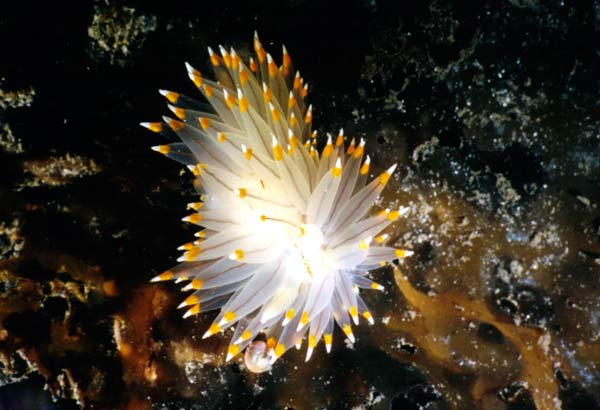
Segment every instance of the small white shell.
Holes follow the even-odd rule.
[[[270,357],[269,350],[266,343],[260,340],[256,340],[249,344],[245,351],[244,358],[244,362],[248,370],[253,373],[261,373],[270,370],[271,366],[269,363],[270,361]]]

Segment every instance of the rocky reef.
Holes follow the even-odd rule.
[[[213,409],[478,409],[493,410],[600,409],[600,80],[600,2],[565,3],[560,1],[452,2],[433,0],[417,4],[389,1],[316,2],[295,0],[287,2],[160,3],[114,1],[72,5],[44,3],[34,15],[23,3],[1,14],[0,126],[0,408],[21,409]],[[165,113],[157,88],[169,88],[197,96],[185,73],[184,60],[210,74],[206,46],[222,44],[248,54],[254,29],[273,51],[283,42],[310,85],[315,127],[324,132],[343,129],[348,137],[365,137],[375,173],[396,161],[400,167],[378,206],[408,208],[406,215],[388,230],[391,244],[416,252],[396,266],[379,269],[372,274],[387,290],[365,294],[376,324],[358,326],[354,345],[337,331],[329,356],[321,344],[307,365],[302,352],[289,352],[268,373],[249,373],[242,357],[225,364],[226,337],[200,339],[213,317],[209,314],[185,320],[176,308],[182,296],[172,284],[150,284],[147,280],[174,264],[177,246],[190,240],[193,232],[179,222],[194,195],[189,175],[178,165],[153,153],[148,147],[162,143],[137,125]]]

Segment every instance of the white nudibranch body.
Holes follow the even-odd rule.
[[[152,148],[188,166],[195,176],[195,185],[202,200],[187,205],[195,212],[182,219],[202,227],[196,241],[180,246],[184,252],[179,265],[155,277],[152,281],[174,280],[187,282],[183,290],[192,292],[180,306],[187,308],[184,318],[211,310],[221,309],[204,338],[235,326],[227,355],[227,361],[243,350],[258,334],[265,334],[271,364],[291,347],[308,340],[307,361],[322,338],[329,353],[335,321],[350,341],[355,342],[350,323],[358,324],[360,314],[372,325],[373,318],[360,295],[360,288],[384,289],[367,277],[368,271],[413,252],[382,246],[387,237],[379,233],[401,215],[405,210],[383,210],[373,215],[368,212],[392,175],[395,165],[368,182],[370,159],[364,156],[365,141],[345,143],[342,130],[335,140],[329,135],[322,151],[318,153],[316,132],[311,132],[312,108],[305,106],[307,87],[297,71],[293,75],[291,59],[284,46],[282,66],[277,66],[255,35],[254,44],[256,58],[246,63],[232,50],[220,49],[221,56],[208,49],[218,82],[207,80],[197,70],[186,64],[189,77],[204,95],[210,106],[171,91],[160,90],[172,105],[168,106],[178,119],[165,117],[162,123],[141,123],[151,130],[169,137],[178,137],[181,141]]]

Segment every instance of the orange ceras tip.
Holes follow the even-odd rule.
[[[205,117],[200,117],[198,121],[203,130],[207,130],[208,128],[211,124],[211,120]]]
[[[192,280],[192,281],[182,288],[182,291],[197,290],[202,289],[204,283],[203,280],[196,278]]]
[[[291,58],[285,46],[286,45],[282,45],[282,56],[283,54],[282,63],[283,67],[288,68],[291,64]]]
[[[227,68],[230,68],[232,65],[232,58],[225,48],[223,46],[219,45],[219,49],[224,63]]]
[[[355,325],[358,325],[359,321],[358,316],[358,311],[356,307],[357,306],[351,306],[348,311]]]
[[[397,165],[398,164],[394,164],[383,173],[379,176],[379,181],[381,185],[386,185],[394,171]]]
[[[170,280],[174,278],[174,274],[173,272],[168,270],[158,275],[151,279],[151,282],[155,282],[164,281]]]
[[[377,290],[383,291],[385,289],[384,286],[381,285],[377,283],[374,282],[371,284],[371,288]]]
[[[212,97],[214,93],[214,89],[210,86],[206,84],[204,85],[203,85],[202,89],[204,92],[207,98],[208,98]]]
[[[162,89],[159,89],[159,93],[165,97],[169,102],[173,103],[173,104],[177,102],[180,97],[180,94],[175,92]]]
[[[332,154],[334,149],[333,147],[331,135],[328,135],[328,137],[326,145],[322,152],[322,158],[327,158]]]
[[[160,153],[164,155],[166,155],[170,152],[170,148],[169,145],[157,145],[159,146],[155,146],[151,147],[151,149]]]
[[[367,154],[367,156],[359,171],[360,175],[364,175],[368,174],[370,167],[370,158]]]
[[[309,106],[306,113],[305,118],[305,123],[307,124],[311,123],[312,119],[312,105],[309,105]]]
[[[355,343],[355,338],[352,331],[351,326],[348,324],[344,324],[346,325],[343,325],[342,329],[344,333],[350,341],[350,342]]]
[[[201,202],[191,202],[193,203],[188,203],[186,207],[188,208],[186,209],[199,210],[203,205],[203,203]]]
[[[238,344],[243,342],[244,341],[249,339],[252,337],[252,333],[247,329],[245,329],[240,336],[235,342],[234,340],[234,344]]]
[[[229,259],[238,261],[243,259],[245,255],[244,251],[240,249],[238,249],[229,255]]]
[[[193,248],[194,247],[194,243],[193,242],[189,242],[182,245],[177,248],[179,250],[189,250]]]
[[[257,65],[255,61],[252,57],[250,57],[249,62],[249,67],[252,72],[255,73],[259,70],[258,69]]]
[[[388,213],[387,217],[390,221],[394,221],[399,218],[400,212],[399,210],[395,210]]]
[[[208,51],[210,59],[211,62],[214,67],[215,65],[215,67],[220,65],[220,59],[213,51],[211,47],[208,47]]]
[[[387,234],[383,234],[375,237],[376,242],[380,244],[385,242],[388,239],[389,235]]]
[[[196,165],[188,165],[187,168],[191,171],[193,175],[198,176],[199,176],[201,172],[201,168]],[[189,219],[184,219],[182,220],[186,221]]]
[[[231,61],[231,66],[232,70],[237,71],[239,70],[241,61],[242,61],[233,48],[230,49]]]
[[[253,152],[252,149],[247,147],[243,144],[241,144],[242,151],[244,155],[248,161],[251,160]]]
[[[299,91],[302,85],[301,81],[300,72],[298,71],[297,70],[294,78],[293,89]]]
[[[289,122],[290,126],[296,126],[297,124],[298,123],[294,113],[292,111],[290,114]]]
[[[355,138],[352,138],[352,139],[346,151],[346,153],[348,156],[352,155],[355,149]]]
[[[180,120],[184,120],[186,117],[185,110],[182,108],[170,105],[168,105],[168,107]]]
[[[395,251],[395,255],[399,258],[403,258],[411,256],[415,253],[414,252],[410,250],[396,249]]]
[[[329,353],[331,349],[332,343],[332,334],[328,333],[326,333],[323,338],[326,346],[326,350],[328,354]]]
[[[282,326],[285,326],[294,318],[295,314],[295,310],[292,308],[290,308],[286,313],[282,322]]]
[[[343,145],[344,141],[344,133],[343,129],[344,128],[340,129],[340,130],[336,139],[336,144],[335,142],[336,147],[339,147]]]
[[[198,223],[202,221],[202,215],[199,213],[193,213],[182,218],[182,221],[187,222],[194,223],[194,224]]]
[[[308,346],[312,348],[316,347],[317,343],[317,340],[314,334],[309,334],[308,339]]]
[[[291,128],[288,128],[288,138],[291,148],[294,149],[298,144],[298,139]]]
[[[223,89],[223,97],[225,101],[226,104],[230,110],[234,110],[233,109],[235,105],[235,98],[232,94],[231,96],[227,90],[228,89]]]
[[[152,148],[181,163],[193,173],[191,180],[197,196],[186,207],[193,212],[182,220],[200,226],[193,235],[199,239],[180,245],[179,265],[152,278],[152,282],[174,280],[187,295],[177,308],[185,308],[184,318],[214,310],[219,311],[203,338],[235,328],[224,357],[227,362],[243,351],[246,370],[254,372],[264,371],[293,346],[300,348],[306,337],[306,361],[313,357],[322,338],[326,352],[331,352],[334,326],[338,326],[350,342],[356,342],[351,326],[363,321],[373,325],[374,321],[360,291],[383,290],[382,286],[361,275],[350,273],[391,264],[410,255],[412,251],[387,247],[388,237],[380,231],[406,213],[408,208],[385,209],[374,216],[371,205],[386,208],[382,191],[397,167],[392,166],[378,176],[370,177],[371,158],[367,155],[364,138],[346,145],[343,129],[322,141],[313,128],[313,106],[305,101],[309,86],[294,68],[287,49],[283,46],[280,67],[255,34],[253,43],[254,57],[243,58],[232,48],[207,49],[217,80],[206,78],[189,64],[185,64],[187,74],[205,98],[199,103],[175,91],[160,89],[174,118],[163,117],[163,122],[142,122],[142,126],[156,133],[179,137],[180,141]],[[348,233],[347,229],[358,225],[360,231]]]
[[[220,332],[222,330],[220,326],[217,324],[215,323],[214,322],[204,334],[202,337],[202,339],[208,338],[209,337],[215,334]]]
[[[266,83],[263,82],[262,85],[263,93],[263,97],[265,101],[266,102],[270,102],[270,101],[273,96],[272,92],[269,89]]]
[[[178,263],[179,262],[190,262],[196,260],[197,256],[200,254],[201,250],[198,246],[189,250],[184,253],[181,257],[177,258]]]
[[[293,95],[293,91],[291,91],[289,92],[288,101],[288,109],[289,109],[293,108],[296,103],[295,99]]]
[[[247,70],[244,69],[240,64],[239,71],[240,85],[243,87],[247,82],[250,78],[250,75]]]
[[[298,323],[296,331],[298,331],[302,329],[309,321],[309,316],[307,311],[304,311],[301,316],[299,323]]]
[[[196,87],[200,88],[202,86],[203,82],[201,73],[197,70],[193,68],[190,64],[186,62],[185,64],[187,72],[188,72],[188,76],[196,86]]]
[[[275,136],[276,135],[272,135],[272,141],[273,155],[275,160],[280,162],[283,158],[284,152],[282,147]]]
[[[366,143],[366,141],[365,140],[361,138],[359,145],[356,148],[353,153],[353,157],[354,159],[358,159],[363,155],[364,151],[364,147]]]
[[[241,113],[244,113],[247,109],[249,105],[248,101],[244,96],[242,91],[239,87],[237,90],[238,102],[239,109]]]
[[[238,188],[234,190],[234,194],[239,197],[241,198],[245,198],[247,194],[247,189],[245,188]]]
[[[260,63],[261,63],[265,60],[266,54],[266,53],[260,41],[256,32],[255,31],[254,44],[254,48]]]
[[[341,159],[342,158],[338,157],[335,164],[334,168],[332,168],[331,172],[333,177],[336,178],[340,177],[342,173],[342,168]]]
[[[367,238],[367,239],[359,241],[358,244],[358,249],[360,249],[362,251],[368,251],[370,247],[370,238]]]
[[[267,62],[268,72],[270,77],[274,77],[277,73],[278,69],[273,59],[270,54],[267,54]]]
[[[185,319],[188,317],[199,314],[201,312],[201,308],[200,304],[195,304],[197,305],[193,305],[190,309],[189,308],[183,316],[184,320]]]
[[[286,346],[280,343],[278,343],[275,347],[273,353],[273,354],[269,362],[271,365],[275,363],[275,361],[284,354],[286,350]]]
[[[275,106],[273,104],[269,103],[269,108],[271,111],[272,117],[275,122],[279,122],[281,118],[281,116],[279,112]]]
[[[230,361],[231,359],[237,355],[240,351],[239,346],[238,346],[234,344],[228,347],[228,349],[226,357],[226,362]]]
[[[178,309],[185,307],[190,306],[196,305],[200,303],[199,300],[198,296],[194,295],[191,295],[185,299],[179,306],[178,304]]]
[[[374,320],[371,313],[368,311],[364,311],[362,314],[365,319],[367,320],[370,325],[372,325],[374,324]]]
[[[182,121],[176,120],[172,118],[164,116],[163,120],[172,130],[176,132],[182,129],[185,125]]]
[[[237,315],[234,313],[236,312],[226,311],[223,316],[223,317],[219,322],[219,326],[223,326],[223,325],[228,323],[231,322],[236,319]]]
[[[140,125],[156,133],[159,133],[163,131],[163,124],[159,122],[141,122]]]

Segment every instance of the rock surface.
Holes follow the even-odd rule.
[[[457,3],[435,0],[413,4],[392,1],[320,2],[297,0],[286,2],[178,2],[153,5],[146,2],[40,3],[35,14],[21,3],[1,11],[0,139],[0,408],[21,409],[119,408],[124,409],[235,408],[276,409],[600,409],[600,81],[600,4],[597,0],[582,3],[523,1]],[[379,205],[408,207],[409,213],[389,230],[391,243],[416,252],[395,269],[383,268],[373,274],[387,291],[366,295],[377,324],[359,326],[353,346],[336,332],[330,356],[319,346],[308,365],[302,353],[290,352],[268,372],[252,375],[239,360],[225,365],[226,338],[200,339],[212,318],[211,314],[184,321],[176,309],[180,296],[174,286],[149,284],[147,280],[174,263],[176,248],[193,234],[179,222],[194,194],[189,176],[174,163],[154,154],[148,147],[162,142],[136,125],[164,114],[158,87],[195,94],[182,66],[185,60],[209,74],[206,46],[226,45],[248,54],[255,28],[268,48],[276,51],[283,42],[310,85],[316,127],[325,132],[344,128],[346,135],[366,138],[374,173],[396,161],[400,171]]]

